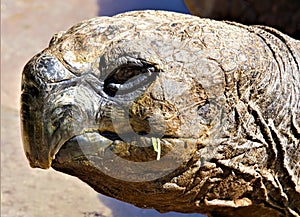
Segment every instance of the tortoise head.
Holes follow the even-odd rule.
[[[24,68],[22,80],[21,115],[24,149],[31,167],[49,168],[53,159],[63,145],[83,135],[90,133],[97,134],[105,143],[120,141],[128,143],[141,135],[145,135],[162,139],[166,145],[175,143],[185,139],[191,139],[196,144],[198,139],[206,136],[219,121],[221,114],[221,108],[225,102],[223,94],[224,84],[224,74],[215,61],[208,61],[202,45],[186,48],[181,37],[167,38],[160,34],[156,34],[156,23],[150,28],[153,33],[144,33],[144,25],[121,17],[117,18],[103,17],[89,20],[75,26],[59,37],[52,40],[49,47],[31,59]],[[166,23],[167,28],[172,27],[178,26]],[[129,140],[123,136],[131,135]],[[124,110],[127,115],[124,119]]]

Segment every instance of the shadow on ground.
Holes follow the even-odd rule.
[[[103,204],[110,208],[111,208],[113,217],[205,217],[205,215],[197,214],[184,214],[173,212],[166,213],[162,214],[155,210],[151,209],[144,209],[138,208],[130,204],[119,201],[99,194],[99,198]],[[90,216],[87,215],[87,217],[95,217],[98,215]]]

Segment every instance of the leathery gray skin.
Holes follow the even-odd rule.
[[[24,149],[31,166],[45,169],[51,167],[78,177],[102,193],[142,207],[152,207],[162,212],[170,211],[206,213],[211,216],[256,216],[248,210],[262,210],[266,215],[281,216],[299,216],[300,210],[300,127],[300,103],[299,42],[269,27],[240,25],[236,23],[215,21],[177,13],[157,11],[142,11],[122,14],[112,17],[100,17],[85,21],[53,37],[48,48],[35,56],[25,66],[22,77],[21,116]],[[117,176],[132,171],[121,164],[114,177],[103,176],[88,177],[91,166],[81,155],[85,155],[90,162],[108,165],[101,160],[108,149],[130,162],[141,162],[149,160],[168,173],[161,173],[162,177],[144,175],[142,180],[138,173],[132,173],[128,180],[117,180]],[[156,154],[151,146],[154,138],[161,143],[161,160],[155,160]],[[72,148],[78,143],[94,150],[76,154]],[[98,137],[101,144],[88,143]],[[75,171],[74,161],[81,170]],[[175,164],[177,168],[167,169]]]

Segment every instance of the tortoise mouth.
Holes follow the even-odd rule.
[[[115,178],[127,181],[134,182],[150,180],[166,175],[175,170],[183,164],[188,162],[194,154],[199,145],[200,140],[193,138],[175,138],[167,137],[158,138],[146,136],[141,136],[140,141],[125,142],[120,136],[113,132],[96,132],[87,132],[81,135],[78,135],[65,142],[57,154],[51,165],[55,170],[62,171],[78,170],[78,168],[83,171],[96,170],[101,174],[105,174]],[[157,158],[160,154],[160,159]]]
[[[103,131],[105,132],[99,132],[99,134],[105,138],[109,139],[107,140],[115,141],[122,140],[122,139],[117,133],[108,131]]]
[[[75,136],[66,141],[60,148],[55,156],[54,163],[70,162],[82,158],[98,157],[100,159],[106,159],[110,156],[115,155],[115,157],[120,157],[126,160],[136,162],[145,162],[158,160],[171,151],[180,143],[184,144],[186,142],[195,144],[197,139],[189,138],[177,138],[169,136],[164,136],[160,138],[148,135],[138,135],[135,137],[130,138],[128,137],[124,138],[124,135],[118,135],[117,133],[108,131],[102,132],[96,130],[83,133]]]
[[[121,144],[129,146],[135,146],[141,148],[152,147],[153,143],[153,138],[161,140],[172,139],[179,139],[172,137],[168,136],[164,136],[160,138],[152,137],[154,136],[145,135],[141,134],[141,135],[137,134],[134,136],[125,134],[121,135],[117,134],[118,133],[108,131],[100,132],[97,130],[92,131],[87,131],[73,137],[67,140],[62,144],[61,144],[56,153],[57,154],[63,149],[67,146],[74,145],[75,142],[80,146],[84,153],[88,147],[100,147],[106,149]]]

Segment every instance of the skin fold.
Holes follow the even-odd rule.
[[[112,17],[99,17],[79,23],[68,30],[55,35],[46,49],[32,58],[24,68],[22,78],[21,116],[24,150],[31,166],[46,169],[50,167],[79,178],[101,193],[144,208],[155,208],[161,212],[176,211],[186,213],[198,212],[213,216],[299,216],[300,198],[300,126],[300,103],[299,42],[270,27],[248,26],[232,22],[215,21],[177,13],[157,11],[139,11],[122,14]]]

